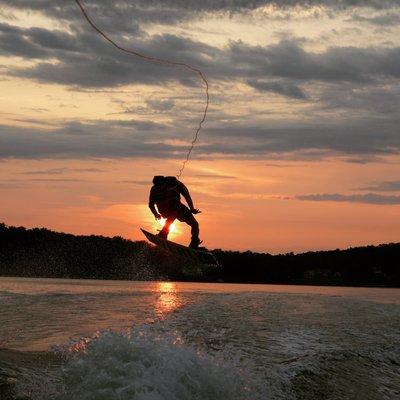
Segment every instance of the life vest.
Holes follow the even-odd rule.
[[[180,201],[180,197],[179,182],[176,178],[172,177],[165,177],[162,183],[156,184],[152,187],[152,198],[156,204],[160,203],[171,202],[172,203]]]

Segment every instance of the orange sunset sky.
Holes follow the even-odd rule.
[[[209,248],[263,251],[273,253],[337,248],[399,241],[400,221],[400,134],[399,129],[400,83],[400,8],[398,1],[260,0],[205,1],[153,0],[126,1],[86,0],[82,2],[95,22],[119,43],[148,55],[186,62],[203,70],[210,84],[210,112],[182,179],[192,193],[195,206],[203,211],[198,218],[204,243]],[[204,107],[204,90],[196,75],[179,68],[149,63],[116,51],[89,27],[73,0],[4,0],[0,7],[0,205],[3,222],[9,225],[38,226],[76,234],[98,234],[143,240],[139,227],[155,230],[159,227],[146,205],[153,175],[177,175]],[[178,222],[170,239],[186,244],[189,239],[189,228]]]

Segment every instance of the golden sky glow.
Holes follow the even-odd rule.
[[[272,252],[316,250],[398,241],[400,196],[398,119],[400,67],[398,63],[400,24],[395,22],[399,9],[395,5],[382,10],[371,7],[345,7],[340,10],[323,1],[315,8],[271,6],[268,0],[261,8],[204,10],[176,9],[170,18],[164,18],[169,4],[155,1],[151,20],[146,14],[150,8],[136,14],[130,9],[119,30],[112,22],[113,11],[106,17],[93,16],[115,37],[152,54],[157,51],[201,67],[209,78],[211,100],[209,116],[182,180],[190,189],[196,208],[203,210],[199,217],[201,237],[207,247]],[[46,13],[16,3],[15,7],[5,6],[0,14],[2,41],[0,56],[0,180],[2,220],[8,225],[44,226],[55,230],[83,234],[119,235],[136,240],[143,240],[139,228],[160,229],[147,207],[148,194],[153,175],[176,175],[204,105],[204,94],[193,77],[183,71],[153,65],[141,67],[135,59],[127,60],[108,46],[85,25],[73,4],[65,3],[61,11],[49,8]],[[170,238],[181,243],[189,242],[189,228],[178,221]],[[88,2],[90,13],[96,13],[95,0]],[[134,22],[141,28],[137,34]]]

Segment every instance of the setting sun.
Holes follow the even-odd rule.
[[[161,218],[157,220],[156,219],[156,224],[155,229],[160,230],[164,227],[166,220],[165,218]],[[174,221],[170,226],[170,231],[169,229],[170,234],[177,234],[176,224],[175,226],[176,221]]]

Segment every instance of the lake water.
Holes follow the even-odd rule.
[[[0,278],[0,348],[0,375],[14,377],[13,393],[35,399],[61,398],[66,399],[121,400],[202,399],[377,399],[400,399],[400,289],[388,289],[295,286],[154,282],[139,282]]]

